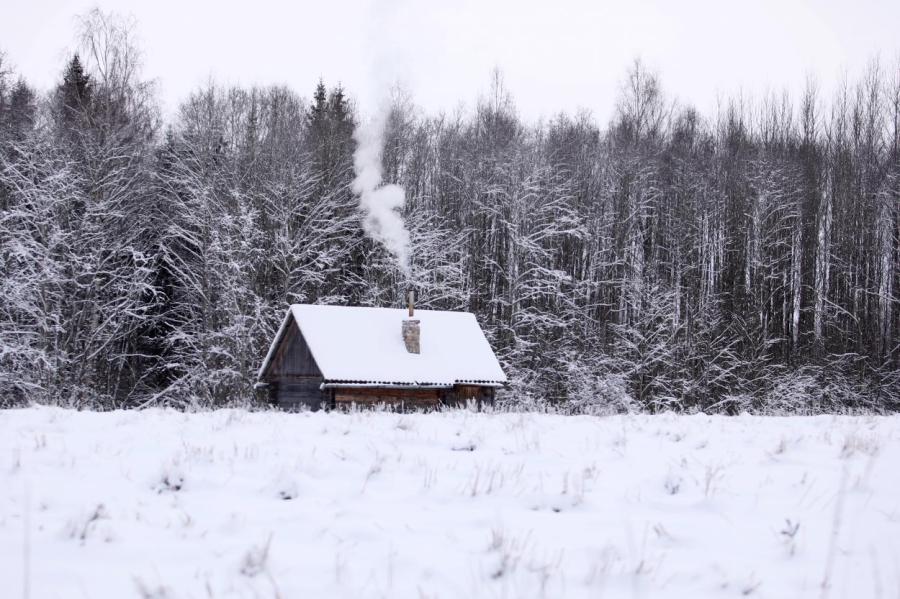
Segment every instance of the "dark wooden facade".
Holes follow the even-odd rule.
[[[264,375],[264,380],[268,385],[268,398],[270,402],[287,409],[298,409],[302,407],[317,409],[324,404],[330,404],[331,397],[322,389],[323,377],[312,355],[295,322],[291,320],[282,337],[278,342],[276,351],[268,368]]]
[[[339,387],[334,389],[334,402],[336,407],[346,407],[354,404],[360,406],[375,406],[383,403],[388,405],[413,409],[435,409],[441,405],[441,389],[437,389],[366,387]]]
[[[384,404],[397,409],[434,409],[447,405],[464,405],[473,400],[478,406],[494,404],[494,387],[474,385],[458,385],[448,388],[354,384],[346,386],[333,382],[327,384],[306,342],[295,321],[291,319],[282,336],[276,343],[276,351],[262,377],[262,382],[266,384],[267,399],[272,404],[288,410],[330,408],[356,406],[372,406]]]

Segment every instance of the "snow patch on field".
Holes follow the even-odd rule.
[[[236,410],[189,414],[159,410],[99,413],[35,408],[0,412],[0,575],[4,596],[21,597],[26,576],[31,597],[123,598],[254,597],[897,597],[900,590],[900,417],[820,417],[792,418],[681,416],[574,417],[528,414],[253,413]]]

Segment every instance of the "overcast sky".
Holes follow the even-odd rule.
[[[76,17],[95,6],[135,18],[146,77],[158,80],[160,97],[168,114],[192,90],[212,78],[222,83],[259,84],[285,83],[308,97],[320,75],[330,84],[340,81],[367,111],[386,82],[400,78],[421,107],[432,110],[471,106],[488,87],[492,67],[500,66],[521,115],[530,119],[586,108],[603,121],[610,117],[617,89],[630,62],[638,55],[661,75],[664,88],[672,96],[710,113],[718,97],[743,91],[756,96],[770,89],[798,91],[808,74],[815,74],[825,90],[832,89],[845,71],[853,79],[875,55],[893,75],[900,52],[900,0],[808,1],[643,0],[637,1],[543,0],[468,0],[452,1],[386,0],[253,1],[195,0],[117,1],[7,0],[0,14],[0,47],[17,71],[43,90],[53,86],[73,45]]]

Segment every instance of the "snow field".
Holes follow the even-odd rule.
[[[900,417],[795,417],[625,416],[607,418],[457,411],[436,414],[247,412],[239,410],[193,413],[159,410],[99,413],[33,408],[0,413],[0,596],[41,598],[360,597],[849,597],[897,597],[900,589]]]

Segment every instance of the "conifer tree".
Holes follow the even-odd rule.
[[[62,82],[56,88],[56,99],[59,112],[63,122],[67,126],[71,126],[87,114],[89,109],[93,90],[93,86],[90,75],[85,71],[78,54],[76,52],[67,64],[63,74]]]

